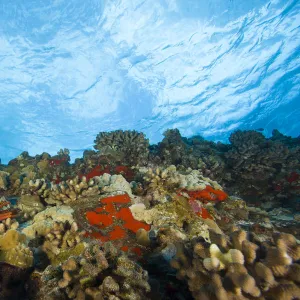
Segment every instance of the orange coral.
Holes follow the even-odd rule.
[[[99,239],[103,242],[110,241],[118,241],[127,239],[131,233],[135,233],[141,228],[142,228],[148,231],[151,229],[149,225],[134,219],[130,210],[128,206],[132,203],[131,202],[130,197],[126,194],[122,194],[124,195],[119,195],[107,197],[100,200],[101,206],[96,208],[92,211],[86,211],[86,219],[88,220],[89,224],[94,226],[99,229],[99,232],[92,232],[89,236]],[[140,255],[141,251],[135,247],[132,248],[125,245],[123,245],[121,249],[125,251],[130,251]]]
[[[204,202],[214,201],[217,202],[226,200],[228,197],[228,196],[224,191],[220,190],[213,189],[211,186],[207,185],[205,189],[196,191],[194,191],[182,190],[185,192],[192,198],[203,201]]]
[[[190,197],[189,200],[189,204],[194,213],[204,219],[213,219],[213,218],[209,213],[207,209],[200,203],[196,200],[198,200],[204,203],[211,202],[209,201],[217,202],[227,200],[228,196],[224,191],[220,190],[213,189],[211,186],[207,185],[205,189],[201,190],[191,191],[189,191],[185,189],[181,189],[177,191],[177,194],[181,196],[185,196],[182,194],[185,193]]]

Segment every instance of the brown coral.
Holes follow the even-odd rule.
[[[206,242],[198,242],[193,246],[192,257],[191,250],[182,244],[177,247],[177,253],[171,262],[171,266],[177,270],[177,278],[183,280],[187,280],[190,289],[195,299],[217,299],[221,300],[226,299],[298,299],[300,295],[299,283],[300,265],[287,252],[294,253],[298,245],[295,245],[295,241],[291,235],[282,234],[274,235],[274,242],[278,245],[270,244],[261,245],[248,240],[245,232],[240,230],[232,233],[230,239],[222,237],[215,233],[211,233],[211,239],[215,242],[219,242],[223,251],[215,244],[210,245]],[[235,246],[240,249],[231,248]]]
[[[55,271],[53,267],[47,267],[57,274],[58,286],[63,293],[70,299],[135,299],[139,300],[148,299],[147,293],[151,290],[148,281],[148,274],[141,267],[108,243],[102,248],[95,244],[87,248],[81,256],[71,257],[59,267]]]

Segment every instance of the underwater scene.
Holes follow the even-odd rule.
[[[300,300],[300,13],[300,0],[70,0],[0,0],[0,300],[246,300]]]

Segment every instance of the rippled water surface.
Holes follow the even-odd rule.
[[[83,149],[92,147],[94,137],[98,132],[119,129],[137,129],[145,132],[152,142],[160,141],[164,129],[178,127],[184,135],[200,134],[210,139],[226,141],[231,131],[238,128],[247,129],[263,128],[268,136],[274,127],[289,135],[298,136],[300,132],[300,1],[276,0],[272,1],[258,0],[126,0],[121,1],[83,0],[25,0],[0,0],[0,155],[4,163],[24,150],[34,154],[46,151],[54,155],[61,147],[71,148],[73,156],[80,156]]]

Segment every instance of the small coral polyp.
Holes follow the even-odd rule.
[[[126,194],[122,194],[108,197],[100,199],[100,206],[91,211],[86,211],[86,217],[90,225],[100,230],[98,231],[94,231],[88,235],[98,239],[104,242],[111,241],[116,241],[125,240],[133,233],[135,234],[140,229],[150,230],[150,226],[142,222],[135,220],[132,215],[131,211],[128,207],[131,203],[130,197]],[[124,250],[127,249],[125,245]]]

